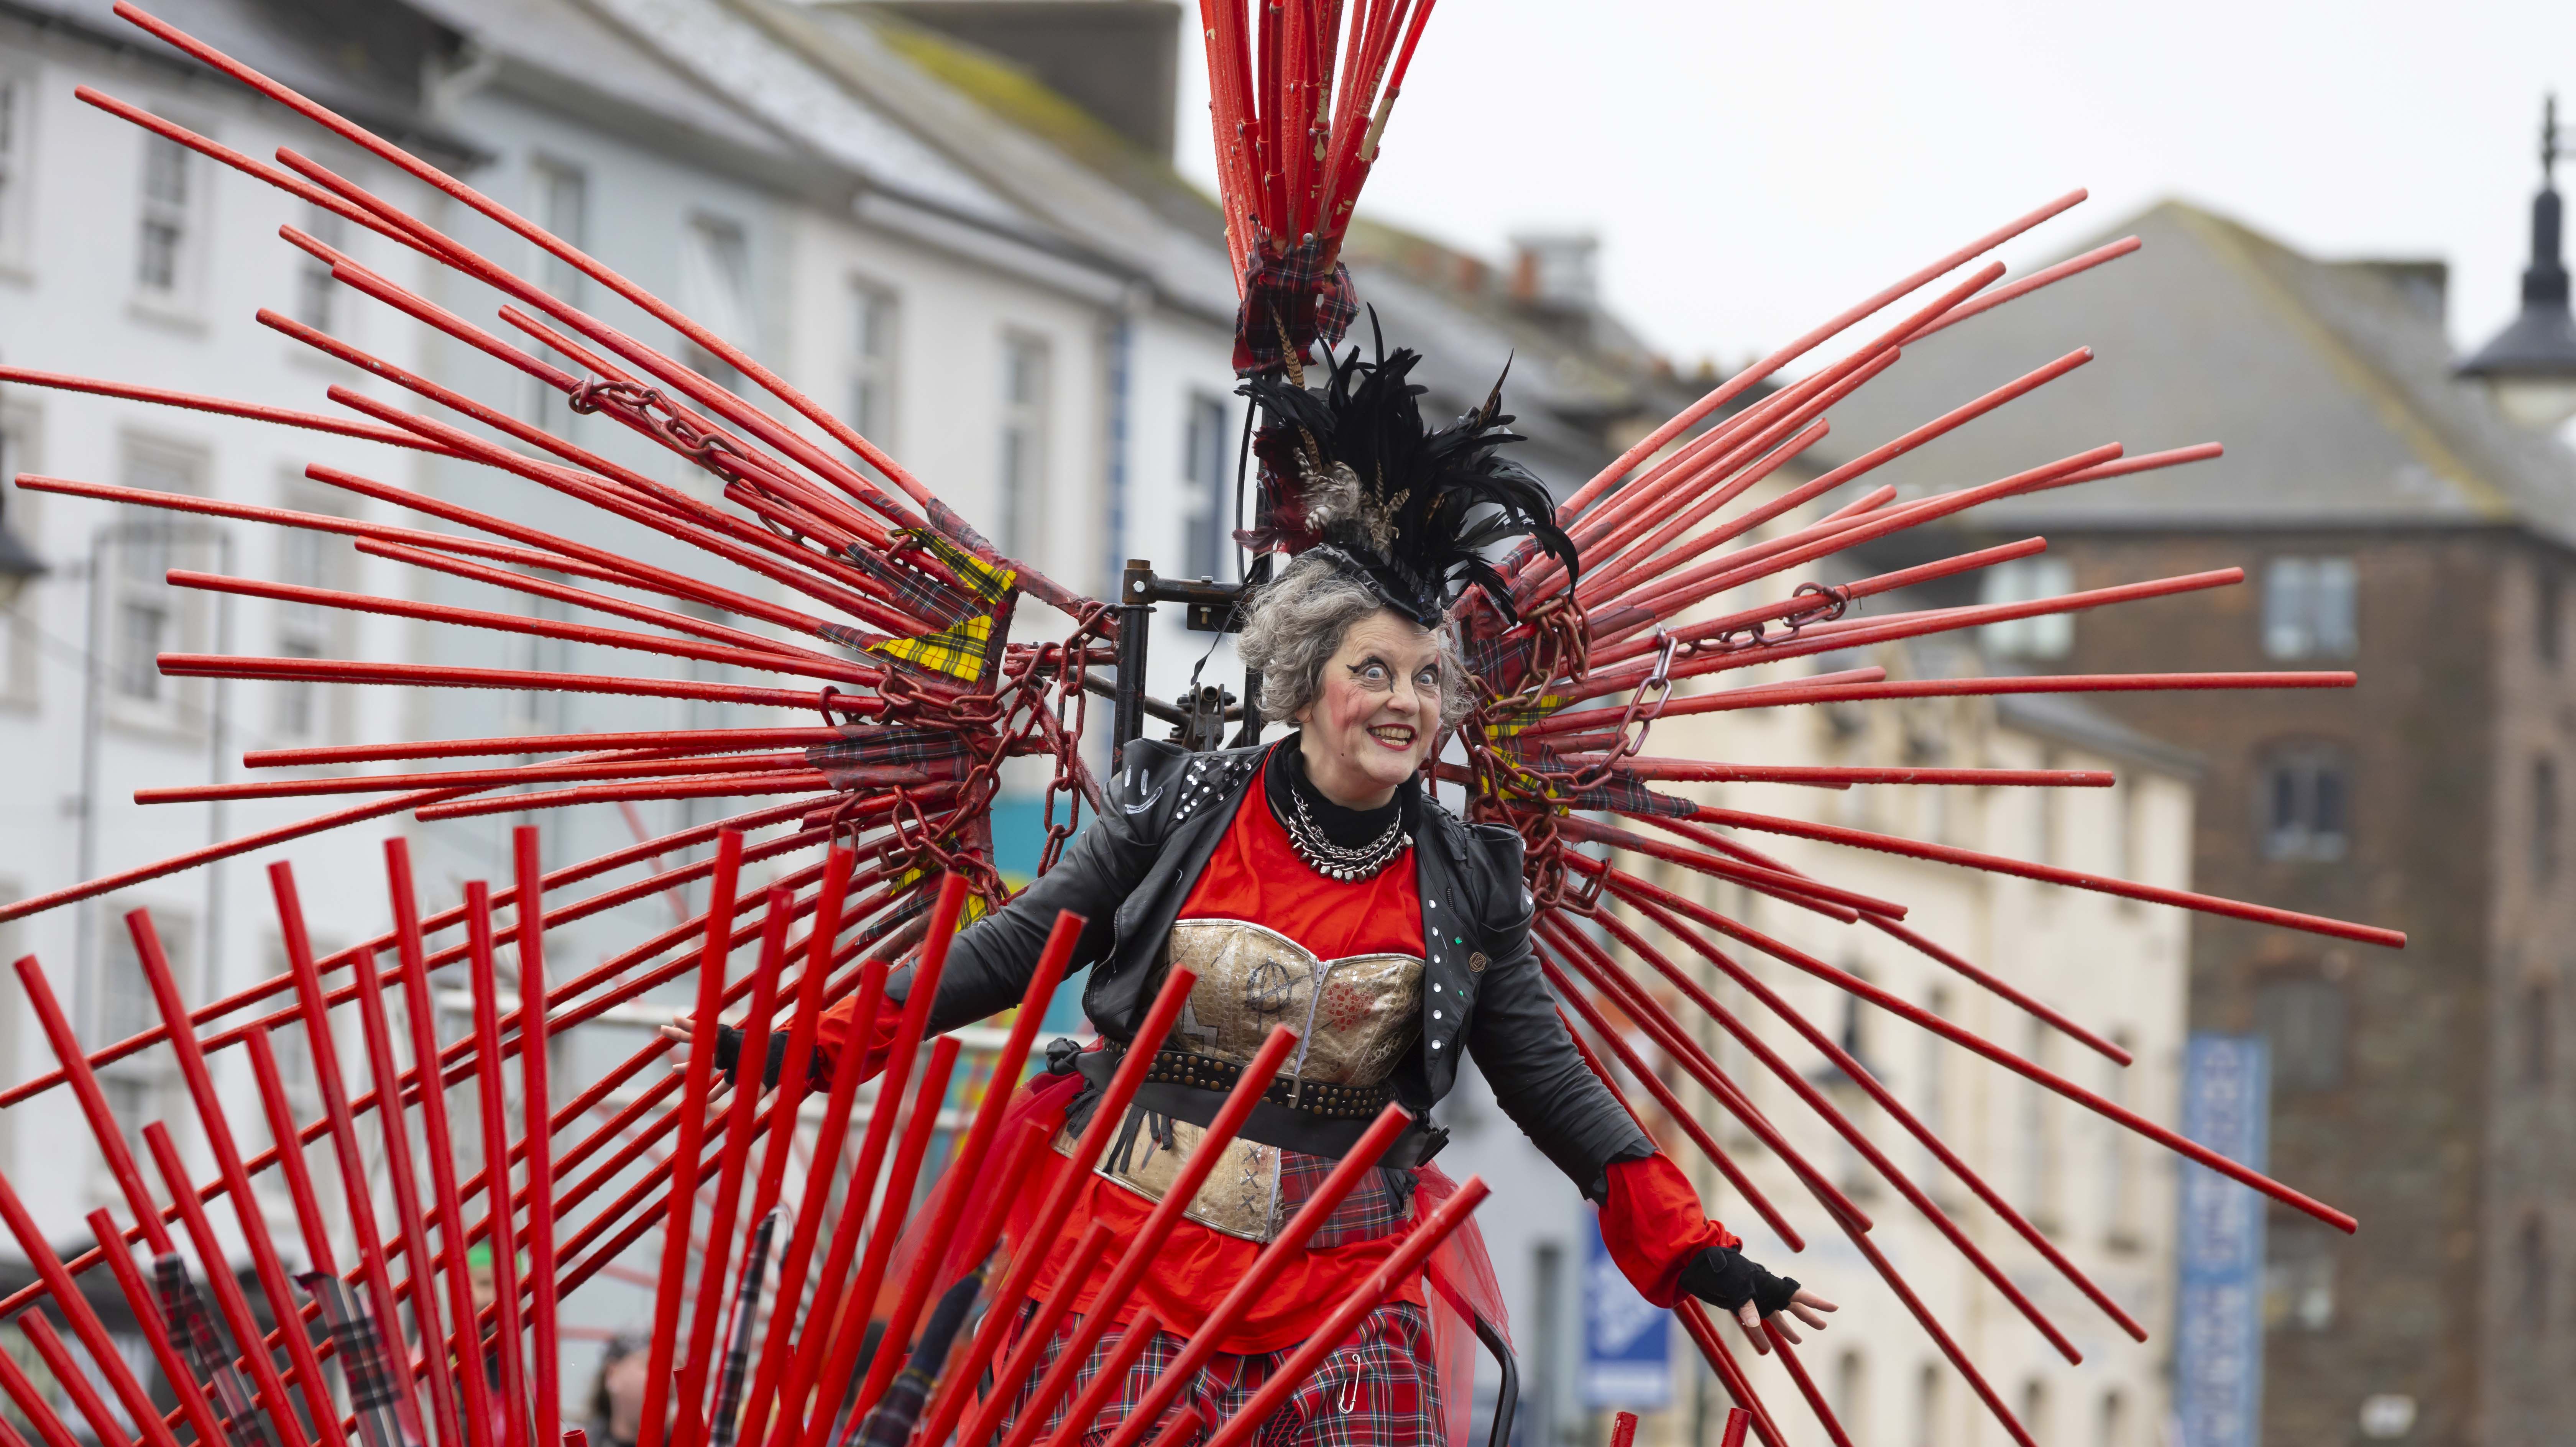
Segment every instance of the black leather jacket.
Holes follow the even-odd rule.
[[[1652,1142],[1585,1065],[1569,1037],[1528,942],[1532,903],[1522,881],[1522,842],[1508,828],[1465,824],[1426,797],[1414,848],[1426,944],[1420,1039],[1391,1079],[1396,1099],[1421,1121],[1454,1084],[1460,1051],[1472,1052],[1504,1111],[1580,1189],[1598,1199],[1607,1165],[1652,1154]],[[1087,921],[1069,968],[1092,967],[1083,1002],[1090,1019],[1112,1041],[1129,1041],[1159,985],[1169,931],[1195,882],[1246,796],[1267,746],[1200,754],[1155,740],[1130,743],[1107,791],[1110,808],[1070,845],[1060,862],[1012,903],[963,932],[952,946],[929,1022],[934,1032],[969,1024],[1018,1003],[1059,910],[1070,910]],[[908,975],[889,984],[898,999],[908,987]]]

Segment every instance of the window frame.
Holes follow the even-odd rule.
[[[133,195],[136,208],[132,233],[135,250],[128,281],[135,309],[144,316],[201,325],[211,234],[211,197],[218,169],[199,153],[155,133],[143,132]],[[151,284],[146,277],[146,235],[157,219],[174,230],[168,287]],[[182,180],[181,194],[174,200],[153,195],[154,161],[163,157],[174,163]],[[159,113],[202,135],[213,135],[212,127],[197,120]]]
[[[531,152],[527,162],[527,213],[549,233],[586,252],[590,244],[591,188],[588,168],[550,152]],[[562,394],[538,377],[524,378],[523,419],[568,439],[579,420]],[[539,287],[558,300],[577,307],[584,304],[584,273],[531,241],[529,248],[531,276]],[[573,196],[573,214],[567,226],[559,204],[566,194]]]
[[[2337,862],[2350,857],[2355,831],[2355,799],[2351,784],[2353,772],[2349,750],[2327,740],[2286,740],[2267,747],[2257,757],[2254,800],[2256,841],[2260,857],[2271,862]],[[2293,790],[2286,813],[2282,805],[2281,784],[2286,774]],[[2325,787],[2330,778],[2334,782],[2331,797]]]
[[[903,303],[900,291],[872,277],[854,274],[846,279],[845,294],[850,310],[843,338],[847,346],[845,369],[849,415],[846,419],[853,430],[883,452],[893,453],[900,394]]]
[[[110,536],[100,552],[98,576],[92,582],[91,606],[100,612],[93,626],[105,674],[100,685],[105,723],[121,730],[164,738],[196,739],[206,731],[205,680],[165,677],[153,668],[148,675],[157,682],[148,696],[124,688],[125,679],[145,677],[137,661],[126,656],[128,609],[156,608],[165,614],[156,652],[201,652],[207,649],[212,613],[206,594],[172,587],[151,575],[154,560],[167,567],[210,565],[205,542],[176,517],[155,509],[120,507],[113,515],[115,526],[130,531]],[[126,486],[199,497],[209,494],[214,460],[204,448],[151,436],[129,435],[121,439],[119,476]],[[155,533],[156,557],[137,559],[134,533]],[[177,486],[155,486],[144,477],[150,468],[165,468]]]
[[[1238,554],[1233,544],[1233,460],[1238,448],[1229,445],[1240,432],[1226,398],[1194,388],[1186,396],[1182,477],[1189,505],[1182,513],[1185,573],[1191,577],[1205,576],[1221,582],[1232,581]]]
[[[1983,570],[1979,581],[1979,606],[2025,602],[2061,596],[2075,590],[2072,564],[2067,558],[2042,555],[2008,560]],[[1978,629],[1980,645],[1989,657],[2037,660],[2064,658],[2074,650],[2075,614],[2062,612],[1989,623]]]
[[[2359,569],[2352,553],[2317,553],[2277,554],[2265,560],[2259,617],[2260,643],[2266,656],[2275,660],[2349,658],[2358,654]]]
[[[0,60],[0,274],[24,280],[32,260],[36,166],[38,74],[33,66]]]
[[[1051,467],[1050,405],[1054,387],[1054,350],[1051,340],[1038,332],[1006,328],[1000,339],[996,439],[995,505],[996,538],[1006,556],[1023,557],[1044,533],[1048,475]],[[1034,357],[1034,384],[1021,396],[1022,360]]]
[[[16,472],[43,472],[44,412],[38,403],[0,393],[0,528],[14,533],[21,542],[42,557],[42,518],[44,494],[17,489],[12,482]],[[37,704],[42,673],[38,652],[44,579],[31,579],[20,592],[0,631],[6,642],[6,659],[0,659],[0,707],[23,709]]]
[[[312,745],[346,742],[354,733],[355,691],[344,687],[327,687],[318,680],[285,680],[269,686],[266,719],[270,735],[279,742]],[[302,528],[275,528],[271,576],[282,583],[344,591],[356,591],[360,566],[358,554],[345,537]],[[268,609],[268,626],[274,652],[280,657],[347,658],[356,655],[358,618],[347,609],[279,601]],[[281,489],[280,506],[286,510],[345,517],[354,515],[344,495],[323,492],[290,475]],[[315,567],[309,576],[300,574],[298,553],[310,549]],[[292,715],[302,713],[301,727]]]

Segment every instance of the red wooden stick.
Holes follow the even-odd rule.
[[[847,736],[837,729],[807,726],[794,728],[758,728],[644,731],[423,741],[386,744],[257,750],[242,755],[244,767],[308,767],[324,765],[498,755],[518,756],[557,752],[590,752],[630,748],[679,749],[691,754],[807,746],[840,741]],[[666,850],[675,846],[656,840]]]
[[[269,1351],[246,1349],[264,1338],[196,1192],[186,1166],[162,1121],[144,1124],[142,1137],[174,1202],[215,1302],[236,1342],[246,1348],[242,1353],[260,1401],[285,1444],[304,1443],[303,1428]],[[301,1332],[287,1332],[290,1341]],[[277,1320],[293,1320],[283,1314]]]
[[[0,1350],[0,1386],[23,1417],[30,1421],[47,1447],[83,1447],[82,1443],[70,1433],[54,1411],[49,1400],[26,1375],[13,1354]],[[12,1447],[25,1447],[15,1429],[0,1417],[0,1428],[6,1429]]]
[[[994,1061],[980,1107],[945,1174],[945,1182],[927,1232],[858,1395],[855,1415],[863,1417],[892,1381],[919,1315],[938,1283],[934,1275],[963,1216],[963,1201],[976,1184],[1025,1071],[1027,1057],[1087,921],[1069,912],[1060,912],[1031,974],[1004,1045]],[[934,937],[924,949],[946,947]]]
[[[1469,1216],[1490,1192],[1480,1176],[1470,1176],[1447,1201],[1418,1224],[1375,1273],[1341,1301],[1304,1345],[1279,1366],[1266,1384],[1209,1439],[1206,1447],[1236,1447],[1261,1427],[1292,1393],[1303,1386],[1328,1354],[1339,1349],[1354,1328],[1422,1264]],[[1157,1447],[1177,1447],[1191,1438],[1179,1433],[1187,1424],[1175,1421],[1153,1439]]]
[[[493,1447],[494,1412],[470,1281],[462,1267],[466,1245],[463,1207],[457,1184],[444,1078],[437,1076],[436,1012],[429,991],[425,950],[407,842],[397,836],[384,841],[389,891],[414,1070],[419,1073],[423,1144],[430,1169],[440,1234],[451,1263],[445,1275],[449,1291],[448,1318],[452,1333],[448,1340],[458,1380],[463,1383],[464,1425],[471,1447]],[[425,1256],[410,1263],[415,1282],[423,1280],[430,1272]],[[399,1103],[380,1099],[380,1108],[389,1111]],[[424,1341],[424,1351],[437,1352],[437,1344]]]
[[[1403,1108],[1390,1103],[1335,1166],[1161,1372],[1150,1389],[1109,1440],[1107,1447],[1133,1447],[1202,1369],[1243,1314],[1260,1299],[1280,1271],[1304,1254],[1305,1244],[1371,1170],[1411,1121]],[[1101,1404],[1092,1402],[1087,1412],[1079,1402],[1069,1421],[1088,1425]],[[1088,1276],[1072,1277],[1077,1284]]]
[[[71,1085],[86,1122],[155,1256],[167,1254],[174,1248],[158,1206],[137,1168],[123,1128],[117,1121],[36,956],[30,954],[17,960],[14,967],[48,1042]]]
[[[55,1380],[90,1427],[96,1440],[103,1443],[127,1441],[125,1425],[118,1420],[118,1414],[98,1393],[89,1376],[67,1350],[41,1310],[31,1310],[18,1316],[15,1322]],[[147,1397],[142,1397],[143,1409],[134,1419],[148,1440],[170,1447],[174,1441]],[[131,1385],[131,1374],[119,1358],[111,1368],[108,1359],[98,1359],[101,1370],[124,1376]]]
[[[762,1098],[758,1080],[767,1058],[768,1037],[784,960],[788,923],[795,896],[790,891],[774,887],[767,894],[761,946],[755,968],[751,1002],[741,1038],[736,1083],[721,1155],[718,1191],[711,1209],[686,1352],[681,1359],[675,1447],[698,1447],[707,1429],[704,1390],[714,1366],[716,1335],[723,1308],[744,1176],[753,1135],[753,1115]]]
[[[1774,1354],[1788,1371],[1801,1394],[1836,1447],[1853,1447],[1849,1437],[1798,1357],[1793,1344],[1773,1321],[1766,1319],[1761,1326]]]
[[[479,880],[465,884],[473,1020],[477,1109],[484,1160],[487,1240],[496,1294],[494,1344],[499,1366],[506,1447],[531,1447],[527,1417],[530,1401],[521,1310],[519,1244],[510,1190],[509,1147],[493,926],[488,886]]]
[[[1044,1267],[1073,1208],[1087,1190],[1087,1179],[1116,1133],[1114,1126],[1084,1131],[1027,1233],[1015,1242],[1011,1268],[1000,1290],[994,1292],[984,1321],[966,1355],[950,1369],[955,1378],[978,1381],[1015,1321],[1036,1277]],[[1176,964],[1167,971],[1164,982],[1092,1116],[1093,1122],[1122,1122],[1170,1028],[1178,1021],[1197,976]],[[990,1444],[1045,1338],[1034,1330],[1023,1336],[993,1375],[994,1386],[960,1441]],[[925,1442],[939,1442],[966,1401],[964,1392],[949,1393],[946,1418],[933,1414]],[[1067,1299],[1082,1285],[1078,1280],[1062,1286]]]
[[[674,1362],[682,1286],[687,1267],[696,1176],[702,1150],[705,1108],[713,1087],[715,1049],[743,838],[738,832],[719,834],[704,945],[698,965],[698,988],[680,1122],[680,1136],[672,1158],[673,1187],[668,1196],[639,1447],[661,1447]]]
[[[1298,1035],[1284,1026],[1275,1026],[1256,1053],[1164,1195],[1127,1244],[1117,1267],[1095,1297],[1094,1305],[1015,1421],[1002,1447],[1027,1447],[1115,1316],[1117,1304],[1126,1300],[1156,1262],[1163,1243],[1193,1203],[1197,1192],[1298,1044]],[[1092,1131],[1105,1137],[1116,1132],[1121,1122],[1094,1114]]]
[[[1749,1415],[1752,1429],[1768,1447],[1786,1447],[1786,1441],[1752,1387],[1749,1378],[1719,1336],[1702,1303],[1686,1297],[1674,1308],[1686,1331],[1711,1368],[1717,1374],[1739,1410]]]
[[[544,1447],[562,1440],[553,1181],[545,955],[543,941],[542,868],[537,829],[521,825],[513,834],[517,889],[516,954],[520,978],[520,1026],[519,1043],[528,1197],[528,1251],[533,1288],[534,1370],[536,1442]],[[495,1177],[506,1180],[507,1164],[495,1164]]]
[[[284,1330],[290,1361],[296,1372],[299,1390],[318,1425],[324,1447],[348,1447],[327,1383],[322,1379],[309,1337],[301,1327],[300,1299],[295,1295],[274,1250],[196,1034],[188,1025],[175,977],[147,912],[138,908],[126,917],[141,964],[170,1035],[173,1050],[235,1212],[275,1321],[292,1324]],[[173,1193],[188,1190],[184,1167]],[[245,1344],[258,1338],[253,1335],[240,1338]]]
[[[1020,1327],[1017,1321],[1005,1324],[1005,1330],[1018,1325],[1021,1347],[1031,1349],[1048,1341],[1102,1257],[1116,1238],[1115,1230],[1095,1218],[1075,1242],[1052,1289]],[[945,1442],[947,1428],[977,1394],[977,1382],[952,1370],[942,1377],[939,1395],[924,1418],[923,1443]],[[1021,1376],[998,1378],[984,1399],[988,1409],[1005,1390],[1015,1397]],[[1024,1314],[1016,1309],[1008,1315],[1017,1319]],[[1003,1397],[1002,1407],[1008,1407],[1009,1397]]]
[[[0,1215],[51,1295],[55,1309],[61,1311],[122,1406],[153,1447],[176,1447],[176,1441],[162,1424],[159,1410],[136,1378],[76,1281],[72,1278],[5,1176],[0,1174]],[[100,1435],[102,1441],[122,1440],[125,1435],[112,1426]],[[90,1374],[75,1369],[69,1376],[87,1386]],[[43,1321],[42,1312],[31,1312],[20,1320]]]
[[[179,1353],[166,1328],[158,1300],[141,1275],[108,1212],[102,1207],[85,1218],[164,1379],[179,1401],[180,1412],[195,1434],[197,1447],[215,1447],[226,1442],[217,1412],[191,1367]]]

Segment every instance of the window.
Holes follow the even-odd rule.
[[[2341,984],[2318,976],[2274,979],[2258,987],[2255,1003],[2255,1027],[2269,1042],[2273,1087],[2282,1092],[2332,1089],[2341,1084],[2348,1028],[2348,1000]]]
[[[2345,557],[2279,557],[2271,560],[2264,574],[2263,638],[2266,654],[2283,659],[2350,656],[2356,650],[2356,570],[2352,559]]]
[[[2104,1121],[2094,1124],[2102,1139],[2102,1241],[2118,1250],[2138,1245],[2138,1132]],[[2123,1110],[2137,1110],[2130,1096],[2130,1076],[2139,1066],[2126,1066],[2108,1056],[2098,1056],[2102,1064],[2102,1098]],[[2136,1054],[2139,1042],[2126,1030],[2112,1030],[2112,1044]]]
[[[165,651],[194,651],[200,642],[201,597],[171,588],[164,579],[171,568],[198,564],[187,525],[158,510],[125,509],[111,534],[93,604],[101,610],[96,625],[105,658],[112,716],[122,723],[160,729],[179,729],[200,722],[189,708],[197,687],[191,682],[163,677],[156,658]],[[197,493],[205,467],[201,456],[155,444],[129,443],[124,472],[125,485],[153,491]]]
[[[529,203],[531,218],[547,232],[577,248],[587,248],[587,181],[581,168],[541,156],[531,161]],[[539,378],[526,376],[524,417],[532,424],[568,436],[577,416],[564,405],[563,395]],[[534,279],[548,294],[573,305],[581,304],[583,276],[580,270],[540,247],[532,258]]]
[[[894,421],[899,311],[897,297],[889,290],[864,282],[854,282],[851,291],[851,333],[849,423],[860,435],[881,449],[890,448]]]
[[[192,288],[195,190],[198,186],[196,154],[181,145],[156,134],[144,138],[136,285],[147,297],[168,302],[184,301]]]
[[[1185,437],[1185,479],[1189,504],[1184,517],[1187,576],[1225,579],[1232,573],[1235,496],[1235,429],[1229,427],[1229,408],[1222,398],[1201,394],[1190,397]]]
[[[1865,1357],[1859,1351],[1846,1351],[1838,1358],[1830,1406],[1851,1440],[1857,1443],[1873,1441],[1867,1425],[1867,1366]]]
[[[741,224],[728,219],[702,215],[691,218],[684,236],[681,272],[681,293],[686,314],[716,336],[739,346],[755,340],[749,240]],[[692,342],[685,349],[686,364],[720,386],[737,390],[740,378],[731,366]]]
[[[318,332],[332,333],[341,295],[329,264],[310,254],[299,251],[294,315],[298,321]],[[317,241],[335,250],[345,250],[348,227],[344,217],[317,206],[310,207],[302,228]]]
[[[21,492],[13,482],[20,473],[41,471],[39,451],[41,413],[32,405],[17,405],[0,398],[0,548],[14,542],[30,556],[41,559],[36,513],[42,494]],[[16,701],[33,701],[38,687],[37,625],[40,595],[39,580],[30,579],[7,614],[0,614],[0,650],[5,650],[5,660],[0,660],[0,695]]]
[[[1017,557],[1030,549],[1038,534],[1047,460],[1045,413],[1049,382],[1049,352],[1044,339],[1015,334],[1004,337],[1001,382],[1002,397],[996,516],[1003,553]]]
[[[34,87],[25,77],[0,70],[0,260],[22,259],[25,253],[32,159],[32,128],[30,117]]]
[[[2099,1447],[2132,1447],[2130,1435],[2130,1414],[2126,1399],[2119,1390],[2105,1391],[2101,1398],[2098,1413],[2096,1440]]]
[[[2348,849],[2349,813],[2348,769],[2340,750],[2320,745],[2302,745],[2275,750],[2261,768],[2259,826],[2263,855],[2271,859],[2332,861],[2343,858]]]
[[[2530,774],[2531,816],[2529,846],[2529,864],[2534,881],[2544,883],[2554,876],[2558,864],[2560,804],[2553,760],[2543,755],[2533,761]]]
[[[2025,1382],[2022,1394],[2020,1417],[2022,1424],[2032,1439],[2043,1443],[2055,1440],[2048,1424],[2049,1396],[2045,1382],[2036,1377]]]
[[[2535,574],[2535,601],[2534,640],[2537,653],[2543,663],[2554,666],[2559,662],[2562,650],[2564,599],[2563,576],[2553,561],[2542,561]]]
[[[1915,1412],[1910,1447],[1939,1447],[1944,1439],[1944,1408],[1945,1378],[1941,1366],[1926,1362],[1917,1371]]]
[[[1983,570],[1979,603],[1988,605],[2018,603],[2059,596],[2073,591],[2072,569],[2067,561],[2043,556],[2011,560]],[[2055,613],[2008,620],[1987,625],[1982,629],[1983,646],[1996,658],[2058,659],[2072,651],[2074,624],[2073,614]]]
[[[345,538],[305,528],[287,528],[274,531],[278,550],[275,577],[282,583],[311,588],[345,590],[351,583],[355,556]],[[274,611],[275,651],[281,657],[311,659],[348,656],[352,642],[347,631],[352,620],[346,611],[315,603],[279,602]],[[317,681],[301,679],[271,685],[271,730],[283,739],[313,740],[341,733],[333,706],[346,704],[346,689],[325,690]],[[332,512],[327,500],[300,494],[292,496],[289,505],[304,511]]]

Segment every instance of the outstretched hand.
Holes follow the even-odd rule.
[[[1839,1307],[1810,1288],[1801,1287],[1782,1310],[1769,1319],[1787,1341],[1795,1345],[1803,1340],[1795,1325],[1802,1321],[1809,1329],[1821,1332],[1829,1324],[1823,1314],[1837,1311]],[[1764,1320],[1753,1303],[1748,1302],[1736,1309],[1738,1320],[1757,1345],[1763,1342],[1762,1324]]]
[[[694,1030],[694,1018],[690,1013],[682,1012],[674,1015],[671,1021],[659,1027],[658,1035],[674,1043],[668,1054],[668,1065],[674,1069],[684,1068],[688,1062]]]

